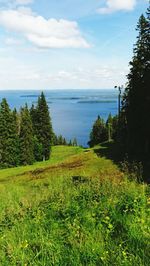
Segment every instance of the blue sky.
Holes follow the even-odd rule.
[[[128,71],[128,64],[132,56],[133,45],[136,39],[136,33],[135,28],[140,15],[145,12],[148,5],[148,0],[56,0],[0,0],[0,90],[7,89],[87,89],[112,88],[116,85],[120,85],[125,84]]]

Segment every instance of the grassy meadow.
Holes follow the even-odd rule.
[[[52,148],[52,156],[50,161],[40,163],[36,163],[32,166],[0,170],[0,265],[8,266],[15,265],[21,266],[34,265],[49,266],[53,265],[64,266],[75,266],[114,265],[118,266],[122,265],[131,266],[150,265],[150,190],[148,185],[144,184],[139,184],[121,171],[112,161],[103,157],[93,149],[84,149],[77,147],[58,146]]]

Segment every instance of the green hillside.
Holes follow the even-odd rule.
[[[0,172],[0,193],[1,197],[0,212],[0,265],[19,265],[23,266],[32,265],[40,265],[44,266],[55,265],[69,266],[88,265],[149,265],[150,257],[150,195],[148,185],[139,184],[134,181],[129,181],[129,177],[122,173],[112,161],[100,156],[92,149],[83,149],[79,147],[57,146],[52,148],[52,156],[50,161],[40,163],[36,163],[32,166],[21,167],[2,170]]]

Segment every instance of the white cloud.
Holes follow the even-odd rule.
[[[0,0],[0,4],[4,9],[4,7],[11,8],[16,8],[20,6],[26,6],[31,4],[35,1],[33,0]]]
[[[77,23],[78,22],[65,20],[62,19],[58,20],[51,18],[47,20],[44,17],[35,15],[35,14],[23,12],[20,10],[4,10],[0,12],[0,25],[11,31],[17,32],[21,34],[28,40],[36,46],[40,48],[63,48],[67,47],[72,48],[88,48],[89,44],[86,41],[82,36]]]
[[[97,11],[99,13],[103,14],[107,14],[117,11],[129,11],[133,10],[136,4],[137,0],[106,0],[106,6],[104,7],[99,8]]]
[[[5,44],[9,46],[16,45],[14,46],[22,44],[22,41],[19,40],[11,37],[9,37],[5,39]]]
[[[33,0],[17,0],[15,1],[16,5],[27,5],[33,3]]]
[[[112,62],[106,63],[96,64],[86,65],[86,66],[81,63],[79,68],[71,65],[67,67],[63,66],[55,68],[56,67],[49,62],[45,67],[45,61],[41,62],[37,65],[32,58],[30,62],[18,60],[15,56],[10,58],[4,51],[0,51],[0,66],[2,66],[0,69],[0,76],[1,78],[0,89],[44,89],[42,88],[51,89],[81,89],[96,88],[94,89],[103,88],[112,88],[116,85],[121,84],[125,84],[126,80],[126,74],[128,73],[128,69],[123,61],[114,66]],[[60,61],[61,64],[61,58]]]

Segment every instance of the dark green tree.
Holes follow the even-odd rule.
[[[33,131],[34,139],[33,137],[34,149],[34,156],[36,161],[42,161],[43,159],[43,147],[41,143],[39,141],[36,135],[37,126],[38,120],[38,114],[37,109],[34,105],[33,103],[30,110],[30,114],[32,122]]]
[[[110,142],[112,140],[113,136],[113,118],[111,114],[110,113],[106,122],[107,136],[108,142]]]
[[[68,144],[68,146],[72,146],[72,140],[70,140]]]
[[[108,141],[114,140],[117,141],[118,139],[118,115],[114,116],[113,117],[110,113],[109,115],[106,122],[107,133],[107,137]]]
[[[18,129],[16,117],[16,111],[12,112],[11,111],[7,102],[6,99],[3,99],[0,105],[0,167],[8,167],[17,166],[19,162],[19,158],[18,141]]]
[[[33,103],[30,110],[31,121],[32,119],[33,131],[34,135],[36,135],[36,126],[38,122],[37,111],[36,107],[35,107]]]
[[[51,146],[53,143],[54,135],[52,127],[51,120],[49,112],[49,110],[43,91],[38,99],[38,103],[36,107],[36,109],[33,105],[30,111],[30,112],[32,119],[34,134],[36,137],[37,142],[42,146],[42,150],[40,147],[40,149],[42,152],[42,160],[47,160],[50,158]]]
[[[67,145],[67,142],[65,138],[63,138],[63,145],[67,146],[65,145]]]
[[[137,41],[134,48],[134,53],[132,61],[130,63],[130,72],[128,75],[128,82],[125,91],[123,99],[122,110],[122,114],[123,128],[122,132],[124,132],[122,142],[124,142],[126,149],[131,158],[136,158],[141,159],[148,156],[150,153],[150,125],[149,121],[150,111],[150,91],[149,87],[150,81],[150,14],[148,8],[147,17],[141,14],[137,27],[138,34]]]
[[[34,155],[35,161],[42,161],[43,159],[43,146],[42,145],[38,140],[36,136],[36,135],[33,136],[33,140],[34,150],[33,148],[34,152]]]
[[[20,152],[19,137],[19,132],[20,128],[18,127],[20,127],[19,122],[19,115],[16,109],[16,107],[12,112],[12,122],[13,126],[12,124],[13,132],[13,151],[12,149],[14,156],[13,154],[15,162],[14,165],[17,166],[20,164]]]
[[[77,143],[77,139],[75,137],[72,142],[73,147],[74,146],[75,146],[79,145]]]
[[[88,143],[90,147],[94,147],[93,146],[103,142],[107,140],[107,135],[108,137],[106,126],[104,120],[99,116],[98,116],[96,121],[94,122],[92,130],[90,134],[90,141]]]
[[[19,134],[20,142],[20,161],[21,165],[24,165],[33,164],[34,160],[34,143],[33,130],[31,117],[27,105],[25,107],[21,109],[20,116],[21,114],[20,129],[20,136]]]
[[[64,139],[62,135],[59,135],[57,139],[57,145],[64,145]]]
[[[117,115],[113,117],[112,124],[112,139],[115,141],[117,141],[118,137],[118,122],[119,118],[118,120],[118,115]]]

